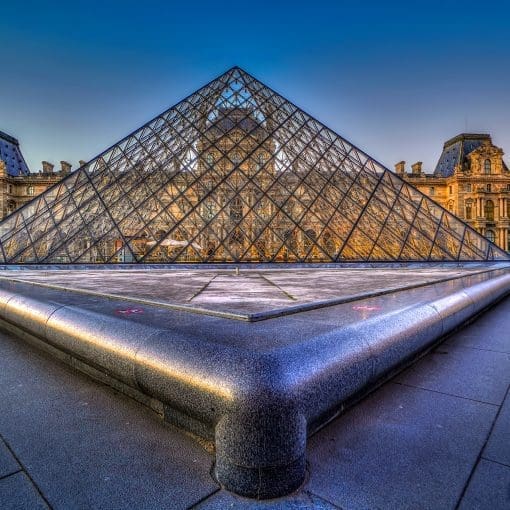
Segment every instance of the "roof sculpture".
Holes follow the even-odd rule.
[[[507,259],[507,254],[340,136],[238,67],[234,67],[117,143],[0,223],[1,256],[5,263],[48,263],[271,262],[397,261],[482,260]]]

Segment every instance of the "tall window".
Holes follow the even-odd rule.
[[[494,221],[494,204],[492,200],[487,200],[485,203],[485,218],[489,221]]]
[[[492,230],[487,230],[486,232],[486,236],[488,240],[494,243],[495,241],[495,232]]]
[[[467,203],[466,201],[465,212],[465,217],[467,220],[471,220],[472,218],[472,202],[468,201]]]
[[[28,186],[27,189],[27,195],[33,196],[34,194],[34,187],[32,186]]]
[[[435,194],[435,189],[434,187],[430,187],[429,190],[429,192],[430,196],[434,196]]]
[[[453,193],[453,189],[452,186],[449,186],[449,194],[452,194]]]
[[[242,219],[243,209],[242,202],[240,198],[238,197],[234,197],[236,198],[233,198],[230,204],[230,217],[233,222],[238,222]]]
[[[487,192],[491,192],[491,184],[487,184],[486,187]]]
[[[491,163],[490,159],[486,159],[484,162],[484,173],[487,174],[491,174]]]
[[[465,192],[471,192],[472,190],[471,184],[470,183],[466,183],[468,184],[465,184]]]
[[[233,163],[237,165],[241,162],[242,158],[240,153],[236,151],[232,154],[232,159]]]

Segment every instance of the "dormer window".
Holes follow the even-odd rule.
[[[484,173],[488,175],[489,174],[491,174],[491,163],[490,159],[486,159],[484,162]]]

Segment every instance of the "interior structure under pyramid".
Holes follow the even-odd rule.
[[[0,223],[0,247],[4,264],[36,263],[44,264],[139,263],[405,261],[481,260],[508,259],[507,254],[353,145],[238,67],[221,75],[73,173]]]

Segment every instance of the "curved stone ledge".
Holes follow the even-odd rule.
[[[217,319],[211,332],[211,322],[202,327],[198,316],[194,334],[179,325],[179,316],[168,315],[173,320],[134,321],[95,311],[90,303],[84,307],[63,303],[61,296],[48,290],[36,298],[33,289],[20,284],[0,286],[0,318],[5,321],[177,411],[180,416],[189,417],[189,424],[198,421],[214,431],[216,450],[216,477],[224,487],[242,495],[261,498],[280,496],[296,489],[304,480],[306,439],[308,433],[332,416],[353,396],[371,388],[387,374],[401,367],[439,339],[494,302],[510,292],[510,271],[500,270],[436,285],[437,292],[426,298],[416,289],[407,295],[401,291],[402,305],[360,321],[342,323],[343,305],[309,313],[310,329],[304,332],[303,319],[279,318],[261,323],[241,324],[225,319]],[[325,312],[339,322],[324,319]],[[286,337],[285,343],[277,341],[282,334]],[[185,418],[179,424],[187,425]]]

